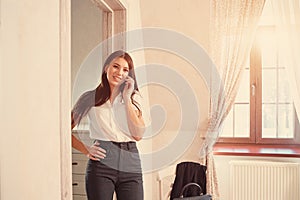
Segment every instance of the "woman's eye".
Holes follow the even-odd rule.
[[[114,68],[118,68],[118,65],[113,65]]]
[[[128,69],[124,69],[125,72],[129,72],[129,70]]]

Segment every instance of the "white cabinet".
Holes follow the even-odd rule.
[[[86,170],[86,166],[88,161],[88,159],[86,155],[82,154],[73,153],[72,156],[72,173],[75,174],[82,174],[84,175]]]
[[[73,200],[87,200],[85,188],[85,176],[86,168],[88,160],[87,156],[81,153],[73,148],[72,151],[72,182],[73,196]],[[87,131],[75,131],[77,130],[73,131],[73,135],[79,139],[83,142],[88,145],[92,144],[93,141],[89,138],[89,132]]]
[[[87,200],[87,197],[85,196],[77,195],[73,195],[73,200]]]

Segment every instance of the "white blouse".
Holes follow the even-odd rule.
[[[119,94],[112,103],[109,100],[100,106],[94,107],[91,108],[87,115],[88,116],[89,124],[90,138],[95,139],[107,141],[122,142],[135,141],[131,135],[128,128],[127,119],[124,101],[120,92]],[[142,113],[143,118],[146,124],[150,123],[149,115],[145,111],[143,108],[142,98],[140,94],[136,93],[138,94],[134,94],[133,99],[140,105],[138,105]],[[139,110],[133,105],[132,105],[135,110]]]

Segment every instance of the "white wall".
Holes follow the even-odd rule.
[[[59,53],[60,21],[60,1],[56,0],[49,1],[31,0],[24,1],[8,0],[1,0],[1,122],[1,200],[15,200],[19,199],[26,200],[48,200],[61,199],[60,140],[60,90],[59,63],[60,57]]]
[[[260,157],[246,156],[248,157],[242,156],[215,156],[215,160],[217,175],[219,183],[220,200],[230,200],[230,169],[229,162],[235,160],[255,160],[274,161],[278,161],[289,162],[300,163],[300,158],[294,158],[274,157]]]
[[[93,1],[73,0],[71,2],[71,57],[72,75],[71,80],[73,91],[74,93],[74,89],[73,87],[75,82],[82,63],[91,51],[93,49],[102,41],[102,11],[91,2]],[[76,84],[75,93],[76,91],[76,99],[72,99],[73,103],[77,100],[78,96],[87,90],[94,88],[98,83],[101,77],[93,77],[99,75],[93,71],[86,72],[81,70],[81,75],[80,84]],[[101,66],[96,66],[92,69],[99,69]],[[94,82],[90,80],[96,80]],[[82,75],[83,73],[87,75]]]

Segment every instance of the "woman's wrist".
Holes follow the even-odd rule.
[[[85,148],[82,153],[85,154],[88,158],[90,154],[89,147],[90,149],[90,147],[86,145],[85,146],[84,144]]]
[[[131,98],[129,97],[125,98],[127,97],[123,98],[125,104],[130,105],[131,103]]]

